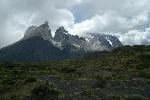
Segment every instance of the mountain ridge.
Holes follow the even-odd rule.
[[[104,50],[108,51],[112,49],[117,47],[122,46],[122,44],[116,36],[103,34],[95,33],[89,33],[85,34],[81,37],[80,37],[77,35],[73,35],[69,34],[69,32],[62,26],[57,29],[55,33],[54,37],[52,37],[51,30],[49,27],[47,20],[46,22],[38,27],[34,26],[29,27],[26,31],[23,39],[29,38],[33,36],[41,36],[43,39],[48,40],[55,46],[61,50],[65,49],[65,46],[72,45],[70,46],[74,46],[74,48],[78,49],[78,48],[88,52],[95,51],[104,51]],[[77,51],[78,53],[78,50]]]
[[[62,26],[57,29],[54,37],[52,37],[51,30],[49,26],[47,20],[45,23],[37,27],[38,26],[31,26],[26,30],[23,38],[19,41],[7,47],[0,49],[0,60],[10,60],[33,61],[55,60],[59,60],[63,59],[80,57],[89,52],[102,51],[109,51],[117,47],[122,46],[122,45],[118,38],[114,36],[110,35],[100,34],[88,34],[92,36],[88,37],[88,41],[86,36],[84,37],[80,37],[77,35],[73,35],[69,34],[67,30]]]

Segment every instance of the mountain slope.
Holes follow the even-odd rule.
[[[105,51],[103,50],[109,51],[115,48],[123,46],[119,39],[115,36],[111,35],[102,34],[98,33],[86,33],[88,34],[83,34],[83,35],[87,40],[89,42],[90,46],[93,51]]]
[[[22,40],[14,44],[4,48],[0,50],[0,60],[5,61],[38,61],[55,60],[62,59],[66,58],[66,55],[61,51],[57,48],[51,43],[49,41],[45,40],[41,37],[35,36],[37,37],[33,37],[25,40]]]

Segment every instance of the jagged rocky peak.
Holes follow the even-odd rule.
[[[38,27],[45,28],[49,28],[49,26],[48,21],[45,21],[44,24],[43,24]]]
[[[54,40],[57,42],[61,42],[65,39],[69,38],[68,34],[69,36],[68,30],[67,32],[63,26],[62,26],[58,28],[55,33]]]
[[[69,31],[65,31],[67,30],[62,26],[63,27],[60,27],[56,30],[54,38],[55,41],[60,42],[60,41],[72,39],[72,40],[76,39],[77,40],[86,41],[85,38],[81,37],[80,37],[77,35],[72,35],[67,32]]]
[[[36,32],[36,28],[38,27],[35,26],[30,26],[30,28],[29,26],[25,32],[23,39],[27,39],[35,36],[40,36],[40,34]]]
[[[105,46],[106,48],[111,49],[122,46],[122,44],[118,38],[118,37],[111,35],[96,33],[88,33],[84,35],[88,40],[91,44],[98,43],[99,42],[101,46]]]
[[[68,33],[68,30],[67,32],[63,26],[61,27],[60,27],[56,30],[54,38],[55,43],[55,47],[56,46],[60,48],[62,49],[60,50],[64,50],[64,49],[68,51],[69,49],[69,51],[73,51],[76,52],[77,50],[77,52],[82,48],[83,50],[86,41],[85,38],[81,37],[80,37],[77,35],[72,35]]]
[[[111,41],[113,41],[112,44],[114,48],[118,47],[123,46],[123,45],[118,38],[118,37],[110,35],[109,34],[108,39]]]
[[[24,38],[22,39],[26,39],[37,36],[41,36],[43,39],[48,40],[52,40],[51,29],[49,28],[48,21],[45,21],[45,23],[37,27],[38,26],[30,26],[25,32]]]
[[[65,34],[69,32],[68,31],[67,32],[63,26],[59,27],[56,31],[57,34],[57,32],[61,34]]]

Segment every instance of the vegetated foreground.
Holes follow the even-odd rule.
[[[7,63],[0,63],[0,100],[150,100],[150,46],[123,46],[125,47],[118,48],[111,52],[101,56],[101,52],[97,52],[92,54],[89,54],[84,58],[76,60],[54,61],[35,63],[23,63],[19,62]]]

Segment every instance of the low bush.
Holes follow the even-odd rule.
[[[31,100],[53,100],[58,99],[61,94],[62,94],[61,91],[60,91],[55,88],[54,88],[47,84],[44,84],[40,85],[35,88],[31,91]]]

